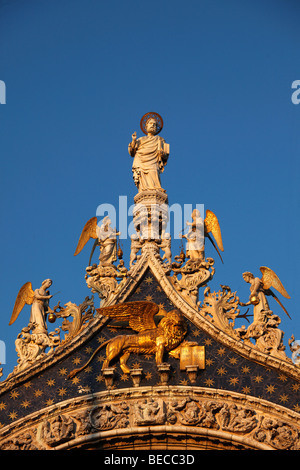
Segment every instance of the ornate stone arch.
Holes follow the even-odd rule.
[[[158,449],[168,449],[172,448],[194,450],[211,449],[245,449],[276,450],[299,449],[300,427],[296,419],[296,413],[267,401],[223,390],[176,386],[151,387],[128,388],[121,390],[112,390],[61,402],[59,406],[47,407],[20,420],[2,430],[1,449],[19,448],[47,450],[85,449],[119,450]]]

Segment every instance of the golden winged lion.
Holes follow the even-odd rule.
[[[171,352],[181,344],[187,332],[187,325],[181,313],[177,310],[166,313],[157,326],[153,318],[159,313],[159,306],[153,302],[143,301],[135,301],[97,309],[99,313],[113,320],[120,322],[128,322],[131,329],[138,333],[134,335],[120,335],[113,338],[100,345],[83,367],[73,370],[67,378],[71,378],[88,366],[95,356],[102,348],[106,346],[106,358],[104,361],[102,369],[108,368],[112,360],[119,358],[121,370],[125,373],[130,372],[127,362],[131,353],[138,354],[151,354],[155,355],[156,363],[160,365],[163,361],[163,356],[165,352]]]

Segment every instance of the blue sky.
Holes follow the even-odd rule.
[[[14,325],[7,327],[19,287],[29,280],[36,289],[45,278],[53,278],[52,292],[61,291],[52,301],[81,303],[89,293],[84,278],[91,245],[75,258],[73,254],[84,222],[95,215],[98,204],[108,203],[118,206],[119,195],[126,195],[131,206],[136,191],[131,174],[132,161],[126,150],[134,130],[140,135],[139,120],[148,111],[157,111],[165,119],[162,135],[171,146],[170,158],[162,179],[171,204],[202,204],[217,214],[221,226],[224,246],[223,266],[215,255],[216,272],[211,287],[217,290],[224,283],[237,291],[242,301],[248,300],[249,287],[241,277],[245,270],[260,276],[259,266],[268,266],[277,273],[292,298],[284,301],[292,320],[270,299],[271,308],[281,316],[285,345],[292,334],[300,340],[299,293],[299,192],[300,106],[292,103],[292,81],[300,79],[299,54],[299,2],[279,0],[224,1],[186,0],[137,1],[67,0],[0,0],[0,79],[6,83],[6,104],[0,106],[1,209],[1,296],[0,339],[6,343],[6,362],[4,376],[11,372],[17,360],[14,342],[22,327],[28,324],[30,307],[25,307]],[[129,241],[122,243],[126,261],[129,254]],[[178,242],[173,243],[173,256],[179,252]],[[214,256],[213,250],[208,244],[207,255]]]

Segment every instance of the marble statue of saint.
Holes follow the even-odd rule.
[[[148,113],[150,117],[146,121],[143,127],[141,126],[146,135],[137,139],[135,131],[132,135],[132,140],[129,145],[128,150],[130,155],[134,158],[132,168],[134,181],[140,192],[146,190],[162,190],[160,179],[160,175],[163,171],[168,159],[169,153],[169,145],[165,143],[164,139],[157,135],[160,131],[162,127],[160,127],[155,113]]]

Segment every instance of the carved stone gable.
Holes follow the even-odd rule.
[[[222,262],[223,243],[218,218],[208,209],[205,215],[195,208],[181,237],[186,240],[186,249],[172,257],[172,236],[167,232],[169,215],[167,194],[161,185],[160,178],[169,157],[169,144],[156,135],[162,130],[162,120],[157,113],[148,113],[141,128],[148,136],[137,139],[134,133],[128,150],[133,159],[133,177],[139,193],[134,197],[133,223],[135,232],[130,239],[129,266],[125,266],[122,250],[117,238],[120,234],[106,215],[99,224],[96,216],[85,223],[74,254],[78,256],[90,240],[94,241],[89,261],[83,276],[90,294],[79,306],[71,301],[50,308],[52,280],[46,279],[38,290],[29,281],[20,288],[9,324],[15,321],[25,304],[31,305],[30,321],[19,334],[15,342],[19,360],[13,371],[0,385],[0,449],[40,450],[85,449],[155,449],[171,447],[178,449],[300,449],[300,391],[299,346],[293,336],[289,341],[293,361],[286,355],[278,312],[273,312],[269,297],[288,315],[287,310],[272,289],[288,300],[289,296],[278,277],[270,268],[262,266],[260,278],[247,271],[242,276],[250,286],[250,298],[245,302],[227,285],[221,284],[218,291],[213,292],[209,284],[215,274],[215,260],[210,257],[210,249],[215,250]],[[99,263],[93,263],[92,259],[97,248]],[[59,321],[52,332],[49,324]],[[205,244],[207,239],[211,242],[208,249]]]

